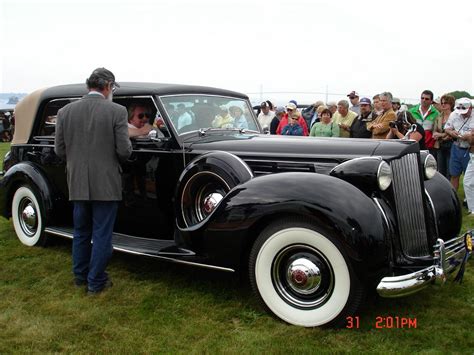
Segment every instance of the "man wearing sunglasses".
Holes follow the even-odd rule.
[[[117,86],[113,73],[104,68],[97,68],[86,81],[89,92],[82,99],[69,104],[58,111],[55,135],[55,151],[58,156],[66,161],[69,198],[73,203],[73,262],[74,284],[79,287],[87,287],[89,295],[96,295],[112,285],[105,270],[112,254],[112,234],[119,202],[122,198],[121,161],[125,161],[130,156],[132,149],[127,130],[127,112],[125,108],[111,101],[113,91]]]
[[[434,95],[432,91],[428,90],[424,90],[421,95],[420,104],[413,107],[409,110],[419,125],[420,124],[422,126],[425,132],[425,141],[426,147],[430,152],[430,153],[436,157],[436,151],[434,147],[436,141],[433,135],[433,131],[435,123],[437,118],[440,114],[438,110],[434,107],[433,102]]]
[[[470,144],[472,133],[474,130],[474,119],[472,111],[472,101],[468,98],[461,98],[456,101],[455,109],[451,114],[445,126],[445,132],[453,138],[453,144],[451,150],[449,168],[453,187],[457,190],[459,185],[459,179],[462,173],[466,171],[470,158]],[[468,179],[468,183],[472,183],[469,179]]]
[[[149,109],[145,106],[137,103],[138,104],[133,104],[128,107],[128,131],[129,137],[134,137],[147,136],[152,129],[152,125],[150,124],[150,120],[152,116]]]

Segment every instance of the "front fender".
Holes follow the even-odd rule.
[[[53,209],[53,200],[52,189],[43,172],[35,165],[29,162],[23,162],[12,166],[4,176],[0,183],[0,203],[1,213],[4,217],[9,218],[11,217],[11,201],[15,192],[17,187],[24,184],[28,184],[34,188],[42,200],[45,211],[45,216],[46,220],[51,214]]]
[[[235,258],[235,254],[240,254],[251,245],[262,229],[277,218],[288,215],[300,215],[310,217],[317,226],[340,240],[355,267],[361,270],[379,270],[388,264],[389,250],[385,238],[384,224],[381,213],[371,199],[349,183],[330,176],[311,173],[303,173],[289,172],[257,177],[242,184],[231,190],[207,221],[199,226],[199,230],[190,231],[189,242],[194,242],[192,232],[205,245],[206,252],[223,250],[222,259]]]

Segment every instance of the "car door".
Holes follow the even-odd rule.
[[[182,154],[178,144],[169,132],[165,122],[161,120],[161,114],[152,96],[135,96],[131,97],[118,97],[113,100],[127,108],[130,118],[133,114],[130,109],[138,103],[148,108],[151,115],[149,123],[154,127],[152,137],[148,136],[131,138],[133,152],[128,161],[122,164],[123,199],[119,207],[115,231],[119,233],[146,238],[163,239],[173,239],[175,223],[173,198],[177,180],[182,170]],[[160,130],[155,124],[160,119]]]

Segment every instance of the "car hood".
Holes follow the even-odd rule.
[[[232,153],[244,159],[252,158],[265,160],[274,159],[296,161],[325,161],[342,162],[354,158],[364,156],[380,156],[384,159],[390,160],[404,154],[406,150],[414,151],[419,146],[412,141],[388,140],[333,138],[311,137],[292,137],[269,135],[225,134],[211,135],[191,138],[184,144],[188,151],[199,153],[210,151],[221,150]]]

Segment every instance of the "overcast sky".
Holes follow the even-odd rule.
[[[42,1],[0,0],[0,92],[30,92],[41,87],[70,83],[84,82],[94,68],[103,66],[114,72],[118,81],[140,81],[178,83],[215,86],[247,93],[258,99],[263,90],[263,97],[281,101],[293,99],[308,103],[321,99],[338,99],[353,90],[367,97],[383,91],[391,91],[395,96],[417,100],[422,90],[431,89],[436,96],[455,90],[465,90],[474,95],[473,52],[474,37],[473,24],[474,7],[469,0],[453,1],[410,1],[268,0],[234,0],[76,1]],[[285,96],[274,92],[289,92]]]

